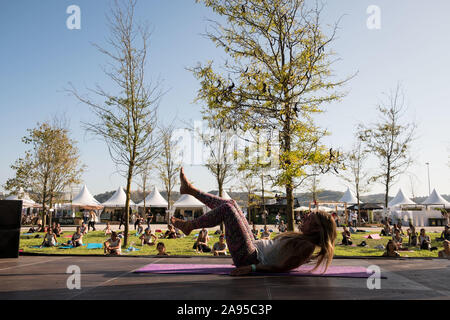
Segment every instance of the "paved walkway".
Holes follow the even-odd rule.
[[[251,299],[257,300],[316,299],[342,299],[346,300],[359,299],[443,299],[450,300],[450,261],[437,259],[391,260],[379,258],[375,259],[335,259],[332,265],[363,266],[378,265],[386,279],[381,279],[381,289],[369,290],[366,279],[312,277],[271,277],[267,276],[235,277],[220,275],[171,275],[137,274],[132,271],[150,263],[172,263],[231,264],[230,258],[173,258],[141,257],[37,257],[23,256],[18,259],[0,259],[0,299],[107,299],[147,299],[178,300],[182,299],[197,300],[228,300]],[[67,281],[69,276],[66,272],[69,266],[78,266],[81,271],[81,289],[68,290]]]

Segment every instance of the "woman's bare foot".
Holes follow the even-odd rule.
[[[192,185],[187,179],[184,173],[183,167],[182,169],[181,167],[180,174],[180,194],[191,194],[192,189],[193,191],[193,187]]]
[[[193,229],[191,225],[188,221],[184,221],[180,219],[178,219],[173,216],[172,215],[171,220],[172,225],[181,230],[186,236],[190,234]]]

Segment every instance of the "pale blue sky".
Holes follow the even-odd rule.
[[[317,118],[319,124],[329,129],[333,135],[326,140],[334,146],[348,148],[353,144],[355,127],[360,122],[370,123],[376,119],[375,107],[386,92],[401,82],[406,93],[408,109],[406,120],[415,120],[419,123],[418,138],[414,145],[416,163],[409,171],[415,174],[415,191],[419,196],[428,194],[427,174],[425,162],[430,162],[431,186],[444,194],[450,194],[450,169],[447,165],[450,145],[448,125],[450,119],[448,77],[450,69],[449,52],[450,23],[448,17],[450,2],[444,0],[426,1],[412,0],[383,1],[371,0],[328,0],[323,17],[325,23],[332,23],[343,15],[337,40],[332,47],[342,59],[334,65],[335,75],[342,77],[358,71],[358,75],[344,88],[350,92],[341,102],[327,106],[328,112]],[[108,87],[109,82],[102,73],[100,66],[105,63],[104,57],[92,46],[92,42],[103,44],[108,31],[105,25],[105,18],[110,2],[102,0],[48,0],[44,1],[18,0],[5,2],[0,13],[0,28],[2,43],[0,54],[0,99],[1,103],[0,130],[1,141],[0,172],[0,185],[14,174],[9,167],[26,149],[20,138],[38,122],[50,119],[52,115],[64,113],[69,120],[73,138],[78,139],[82,162],[89,167],[83,178],[93,194],[116,189],[118,185],[125,185],[125,179],[116,174],[104,143],[86,135],[81,126],[81,122],[93,119],[89,109],[64,92],[70,81],[82,92],[98,83]],[[151,79],[164,78],[164,88],[169,90],[161,101],[160,114],[162,121],[169,122],[175,117],[186,120],[199,120],[201,105],[192,104],[199,84],[186,68],[208,60],[220,61],[225,56],[201,35],[207,25],[206,18],[216,18],[210,10],[192,0],[140,0],[138,6],[138,18],[149,21],[153,30],[147,74]],[[214,189],[214,179],[204,168],[187,166],[186,171],[201,188]],[[73,4],[81,7],[81,30],[67,30],[66,25],[66,8]],[[378,5],[381,9],[381,30],[369,30],[366,26],[367,15],[366,10],[369,5]],[[321,188],[345,191],[345,182],[331,176],[321,178]],[[409,177],[405,174],[390,195],[395,196],[398,187],[402,187],[408,196],[411,192]],[[382,192],[382,185],[374,184],[371,192]],[[368,165],[375,168],[376,162],[372,160]]]

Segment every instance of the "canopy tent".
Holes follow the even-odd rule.
[[[417,204],[405,196],[401,188],[399,190],[396,196],[388,203],[388,207],[396,207],[404,205],[415,205]]]
[[[330,212],[334,210],[330,208],[325,206],[319,206],[318,209],[319,211],[328,212]]]
[[[145,206],[150,208],[150,207],[163,208],[168,208],[168,203],[162,196],[156,186],[155,186],[153,190],[145,199]],[[136,206],[140,207],[144,207],[144,201],[142,201]]]
[[[72,201],[71,205],[74,207],[79,207],[85,209],[91,209],[95,210],[102,209],[103,207],[92,195],[88,190],[86,185],[85,184],[79,193]]]
[[[310,210],[310,208],[305,206],[301,206],[294,209],[295,212],[308,211]]]
[[[343,202],[349,204],[357,204],[358,202],[357,198],[351,193],[350,188],[347,188],[346,192],[344,194],[340,200],[339,201],[339,202]],[[362,203],[361,200],[360,203]]]
[[[361,203],[360,206],[360,210],[379,210],[384,208],[380,205],[375,203]],[[355,204],[353,205],[348,207],[349,210],[358,210],[358,208],[357,204]]]
[[[12,195],[8,196],[5,200],[10,200],[17,201],[22,200],[22,207],[25,208],[37,208],[42,206],[38,204],[30,198],[28,194],[21,188],[20,189],[17,195]]]
[[[176,208],[206,208],[206,206],[201,202],[194,197],[190,195],[186,194],[184,194],[174,203],[173,207]]]
[[[220,197],[227,200],[231,200],[232,199],[229,195],[224,189],[222,192],[222,197]],[[219,192],[218,191],[214,191],[210,193],[217,196],[219,196]]]
[[[122,187],[119,187],[113,195],[106,202],[102,203],[103,206],[109,208],[124,208],[126,203],[126,196],[125,192]],[[130,199],[130,206],[135,206],[134,202]]]
[[[433,191],[427,199],[423,202],[421,203],[424,205],[441,205],[445,207],[449,207],[450,209],[450,203],[444,199],[441,195],[437,193],[436,189],[433,189]]]

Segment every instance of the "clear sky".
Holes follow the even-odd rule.
[[[450,140],[448,125],[450,121],[449,58],[450,2],[445,0],[426,1],[414,0],[327,0],[323,17],[324,23],[332,23],[342,16],[338,37],[332,47],[341,59],[335,64],[334,73],[340,78],[358,71],[357,75],[345,88],[349,93],[342,101],[327,106],[327,112],[317,118],[318,123],[333,133],[326,141],[335,147],[348,148],[353,144],[356,124],[363,122],[368,124],[376,120],[376,106],[385,93],[401,82],[405,91],[408,110],[405,116],[405,121],[416,121],[419,125],[417,139],[414,144],[415,165],[408,170],[413,176],[415,194],[428,195],[427,168],[425,163],[430,162],[431,187],[443,194],[450,194],[450,170],[449,166]],[[0,178],[1,185],[14,174],[9,167],[27,148],[20,140],[37,122],[47,120],[56,114],[64,114],[69,121],[73,139],[78,139],[82,162],[88,167],[82,178],[93,194],[115,189],[120,185],[125,185],[125,179],[118,175],[103,142],[92,138],[83,131],[80,122],[93,120],[89,109],[64,92],[70,81],[81,93],[98,84],[108,88],[110,84],[100,69],[107,61],[90,43],[104,44],[108,34],[105,17],[111,2],[104,0],[16,0],[3,3],[0,18],[1,47],[0,54],[0,135],[1,139]],[[163,85],[168,91],[160,103],[160,121],[169,122],[176,117],[185,120],[200,120],[201,106],[193,103],[199,85],[187,68],[208,60],[220,61],[225,55],[201,35],[207,25],[206,18],[216,18],[210,10],[192,0],[140,0],[138,4],[138,18],[149,22],[153,29],[147,73],[150,80],[163,79]],[[186,172],[200,188],[215,189],[214,178],[202,166],[186,166]],[[81,9],[81,30],[69,30],[66,26],[68,5],[78,5]],[[366,11],[369,5],[377,5],[381,10],[381,30],[368,30],[366,23],[369,16]],[[320,188],[345,191],[347,184],[332,175],[321,178]],[[406,173],[391,192],[392,197],[401,186],[407,195],[411,195],[410,177]],[[371,193],[382,192],[382,186],[374,183]],[[377,163],[373,158],[367,165],[375,169]]]

